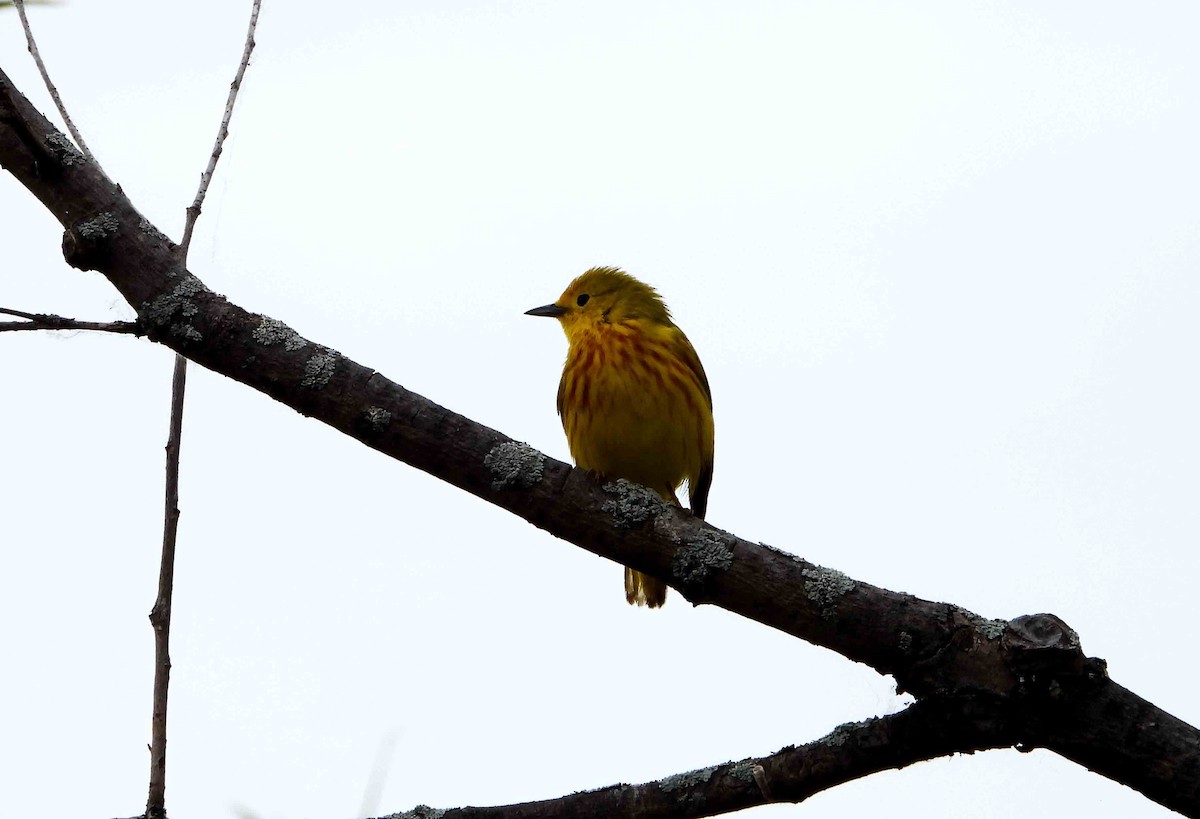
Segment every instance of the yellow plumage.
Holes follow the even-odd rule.
[[[596,267],[577,277],[555,303],[531,310],[527,314],[558,317],[570,344],[558,392],[558,408],[575,464],[609,481],[622,478],[647,486],[667,500],[678,503],[675,491],[686,479],[692,512],[703,519],[713,472],[714,438],[711,393],[701,362],[684,333],[674,324],[662,299],[654,289],[614,267]],[[627,567],[625,574],[626,598],[632,604],[659,607],[665,602],[666,584]]]

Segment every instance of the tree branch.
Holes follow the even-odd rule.
[[[136,310],[150,338],[211,369],[247,385],[370,446],[467,491],[589,551],[663,579],[693,603],[711,603],[890,673],[921,701],[971,696],[999,700],[1012,721],[1014,745],[1054,749],[1185,813],[1200,816],[1200,733],[1108,680],[1102,661],[1086,661],[1077,634],[1051,614],[990,621],[963,609],[879,588],[712,527],[626,481],[601,487],[588,475],[421,397],[331,349],[304,338],[280,321],[249,312],[211,291],[185,268],[173,245],[138,213],[119,187],[62,143],[60,136],[0,72],[0,163],[43,202],[64,226],[64,254],[70,265],[102,272]]]
[[[137,322],[95,322],[81,321],[52,314],[29,313],[9,308],[0,307],[0,314],[14,316],[28,320],[19,322],[0,322],[0,332],[11,331],[42,330],[87,330],[124,334],[145,335],[144,331]]]
[[[1052,699],[1050,706],[1025,714],[1028,747],[1044,747],[1097,773],[1134,788],[1153,800],[1186,816],[1200,816],[1200,778],[1197,774],[1200,759],[1196,729],[1112,681],[1088,691],[1088,696],[1073,696],[1071,691],[1049,692]]]
[[[166,448],[166,468],[163,540],[157,596],[149,616],[155,638],[155,669],[152,698],[152,729],[149,789],[145,819],[165,819],[165,791],[168,695],[171,664],[169,650],[173,589],[173,578],[179,515],[178,490],[181,438],[186,376],[186,358],[176,355],[172,383],[169,433]]]
[[[207,191],[223,149],[234,108],[255,44],[255,33],[262,0],[253,0],[251,17],[249,23],[243,53],[230,88],[226,105],[210,157],[192,204],[186,211],[185,226],[181,243],[181,253],[185,259],[189,248],[195,223],[199,217]]]
[[[839,727],[826,736],[802,746],[785,748],[770,756],[725,763],[637,785],[620,784],[549,800],[494,807],[462,807],[441,812],[423,806],[382,819],[555,819],[559,817],[626,817],[640,819],[690,819],[714,816],[771,803],[797,803],[823,791],[867,775],[949,755],[1011,746],[1016,736],[1013,717],[1001,702],[970,697],[955,699],[933,699],[915,703],[903,712]]]

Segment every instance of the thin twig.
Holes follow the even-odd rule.
[[[179,463],[186,375],[186,358],[176,355],[173,373],[169,438],[166,447],[166,479],[163,545],[157,598],[149,615],[154,632],[156,657],[153,696],[150,790],[147,804],[146,819],[165,819],[165,790],[167,697],[171,664],[169,656],[169,646],[176,539],[179,515],[178,498]]]
[[[0,307],[0,314],[14,316],[28,320],[17,322],[0,322],[0,331],[55,330],[85,330],[138,335],[145,333],[138,322],[95,322],[81,321],[52,314],[35,314],[8,308]]]
[[[63,119],[66,126],[83,154],[90,162],[93,158],[91,152],[67,111],[57,89],[51,80],[45,65],[38,50],[24,7],[24,0],[12,0],[18,12],[26,36],[28,50],[35,62],[54,103]]]
[[[9,315],[30,320],[37,320],[44,317],[43,315],[30,313],[9,308],[0,307],[0,314]]]
[[[155,636],[155,675],[152,702],[152,736],[149,792],[145,817],[149,819],[165,819],[166,731],[170,667],[169,638],[173,591],[173,575],[179,512],[178,501],[179,454],[186,375],[187,359],[177,353],[173,375],[170,431],[167,447],[167,471],[163,545],[157,598],[150,617]],[[262,0],[254,0],[243,54],[233,81],[215,144],[192,205],[187,208],[184,232],[179,251],[181,262],[185,264],[194,228],[226,139],[236,99],[255,44],[254,37]]]
[[[180,247],[181,256],[185,259],[190,243],[194,226],[200,214],[204,200],[218,161],[221,155],[237,97],[255,45],[254,36],[262,0],[254,0],[243,55],[234,79],[231,84],[226,106],[211,156],[202,177],[195,199],[186,212],[185,227]]]

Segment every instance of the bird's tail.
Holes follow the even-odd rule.
[[[665,602],[667,594],[667,585],[662,581],[632,569],[625,567],[625,585],[626,599],[630,604],[652,608],[661,607]]]
[[[632,569],[625,567],[625,589],[627,602],[632,605],[643,606],[650,608],[657,608],[664,605],[667,594],[667,585],[662,581]],[[681,505],[673,487],[667,486],[660,490],[659,494],[668,502],[680,507]]]

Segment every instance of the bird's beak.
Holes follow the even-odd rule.
[[[538,307],[526,311],[525,315],[535,316],[550,317],[558,318],[565,314],[568,309],[555,304],[550,304]]]

